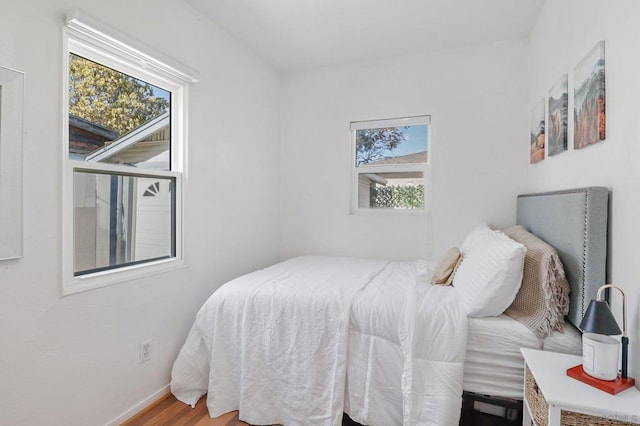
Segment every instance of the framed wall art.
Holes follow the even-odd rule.
[[[540,99],[533,107],[531,111],[530,124],[530,164],[534,164],[544,160],[545,156],[545,103],[544,99]]]
[[[24,73],[0,66],[0,260],[14,259],[22,257],[22,157],[24,101]]]
[[[574,149],[580,149],[605,140],[606,132],[606,101],[605,78],[605,41],[600,41],[579,63],[574,70]]]
[[[548,155],[551,156],[564,152],[568,149],[568,74],[563,74],[562,76],[551,89],[549,93],[548,104],[548,127],[547,131],[548,135],[547,139],[548,151]]]

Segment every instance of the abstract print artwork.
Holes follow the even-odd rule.
[[[533,107],[531,111],[530,124],[530,165],[541,161],[545,158],[545,104],[544,99],[540,99]]]
[[[558,154],[567,150],[568,120],[568,74],[563,74],[562,76],[551,89],[549,93],[548,104],[548,147],[548,155],[551,156]]]
[[[606,104],[605,81],[605,41],[600,41],[580,62],[574,69],[574,149],[580,149],[604,140],[606,135],[606,117],[605,110]]]

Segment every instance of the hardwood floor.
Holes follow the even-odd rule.
[[[188,426],[252,426],[240,420],[237,411],[228,413],[216,418],[210,418],[206,406],[206,396],[201,398],[193,409],[188,405],[177,400],[172,394],[169,394],[122,424],[121,426],[148,426],[155,425]],[[346,416],[343,420],[343,426],[361,426]]]
[[[132,418],[122,424],[122,426],[141,426],[160,425],[193,426],[249,426],[248,424],[239,420],[237,411],[228,413],[219,417],[213,419],[209,417],[206,405],[206,397],[201,398],[193,409],[188,405],[176,400],[172,394],[168,394],[167,396],[159,400]]]
[[[121,426],[148,426],[155,425],[188,426],[252,426],[238,419],[238,411],[228,413],[216,418],[210,418],[206,405],[206,396],[201,398],[193,409],[188,405],[176,400],[172,394],[168,394],[132,418],[121,424]],[[343,426],[361,426],[346,416],[343,422]]]

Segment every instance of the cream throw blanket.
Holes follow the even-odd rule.
[[[541,239],[527,231],[524,227],[518,225],[502,230],[505,234],[514,240],[526,246],[527,250],[524,262],[524,273],[521,287],[513,303],[504,313],[524,324],[534,332],[538,338],[542,340],[549,336],[555,331],[563,331],[564,317],[569,312],[569,297],[570,287],[566,279],[562,263],[555,249]]]

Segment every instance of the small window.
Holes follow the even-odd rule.
[[[184,141],[184,99],[188,84],[197,80],[157,56],[142,52],[135,42],[120,40],[109,35],[113,31],[105,27],[95,28],[97,20],[90,18],[85,22],[76,10],[68,18],[65,34],[64,126],[63,210],[63,294],[69,294],[127,280],[134,277],[169,269],[182,264],[182,184]]]
[[[355,122],[351,123],[352,143],[352,162],[353,166],[352,177],[353,182],[352,211],[377,210],[425,210],[425,183],[429,162],[429,136],[430,116]]]
[[[160,182],[155,182],[146,189],[143,194],[143,197],[157,197],[161,195],[160,192]]]

